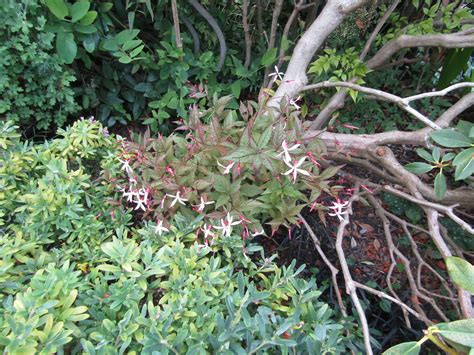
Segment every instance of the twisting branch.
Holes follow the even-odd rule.
[[[330,270],[332,277],[332,281],[335,291],[339,307],[340,307],[342,315],[346,317],[347,315],[346,309],[342,299],[341,293],[338,284],[337,279],[337,275],[339,271],[330,261],[327,257],[324,252],[321,248],[319,240],[306,220],[301,214],[298,214],[298,218],[302,221],[311,237],[318,253],[321,257]]]
[[[224,65],[227,49],[224,35],[217,22],[205,8],[196,0],[187,0],[196,10],[209,24],[212,27],[218,38],[220,46],[220,57],[217,70],[220,71]]]
[[[249,67],[251,60],[251,50],[252,42],[251,40],[249,27],[248,20],[248,12],[250,0],[244,0],[242,6],[242,23],[244,31],[245,45],[245,58],[244,67],[247,68]]]
[[[194,50],[193,50],[195,54],[199,53],[200,51],[200,43],[199,36],[197,32],[192,24],[186,17],[182,17],[181,19],[189,32],[190,32],[191,35],[193,40]]]

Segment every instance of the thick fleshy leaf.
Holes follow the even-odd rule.
[[[474,319],[462,319],[464,320],[453,321],[455,322],[444,323],[438,324],[437,327],[439,330],[439,334],[445,338],[459,344],[469,347],[474,347]]]
[[[448,257],[446,260],[446,264],[448,272],[450,276],[454,283],[473,294],[474,294],[474,266],[467,261],[458,257]]]
[[[443,146],[455,148],[456,147],[471,147],[471,139],[467,137],[461,133],[451,129],[443,129],[433,132],[430,137],[437,143]]]
[[[421,162],[416,162],[408,164],[405,167],[407,170],[413,173],[418,175],[421,174],[426,173],[430,171],[434,168],[434,166]]]
[[[440,173],[436,175],[434,182],[434,188],[436,197],[440,200],[444,198],[447,189],[446,178],[443,173]]]
[[[421,349],[421,346],[417,343],[419,342],[412,341],[414,342],[407,342],[399,344],[390,348],[383,353],[383,355],[418,355]]]
[[[60,19],[64,19],[69,13],[68,9],[64,1],[62,0],[46,0],[45,3],[46,5],[49,9],[56,17]]]
[[[77,53],[77,46],[75,42],[73,33],[69,32],[59,32],[56,38],[56,48],[59,55],[65,62],[67,64],[72,63]]]

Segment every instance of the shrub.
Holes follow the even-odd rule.
[[[192,219],[197,213],[203,215],[207,223],[204,238],[208,239],[218,228],[229,234],[234,226],[238,225],[244,238],[263,233],[262,226],[264,222],[271,225],[273,233],[282,225],[288,228],[298,222],[298,215],[303,207],[309,206],[322,212],[326,209],[317,199],[323,191],[331,194],[337,198],[340,187],[330,187],[330,179],[338,170],[333,167],[322,169],[319,162],[325,154],[325,147],[316,139],[305,145],[298,143],[304,133],[291,105],[287,110],[288,120],[287,126],[282,122],[271,124],[272,118],[261,114],[256,103],[252,102],[246,107],[242,106],[240,113],[247,121],[240,119],[238,111],[225,109],[228,97],[213,100],[215,105],[201,114],[196,108],[190,115],[190,122],[177,128],[187,132],[186,137],[176,134],[166,137],[151,138],[147,133],[136,142],[123,140],[120,153],[114,167],[110,172],[125,204],[142,213],[141,217],[155,221],[160,226],[167,223],[178,211]],[[207,116],[211,116],[209,124],[203,123]]]
[[[46,21],[38,0],[7,0],[2,2],[2,9],[0,17],[0,115],[26,128],[38,128],[43,130],[64,124],[69,115],[78,110],[71,84],[76,78],[55,53],[54,44],[54,34],[46,30]]]
[[[49,353],[62,352],[111,353],[120,352],[151,353],[222,352],[229,353],[286,352],[292,349],[300,353],[340,352],[360,348],[358,335],[345,336],[345,332],[352,329],[353,319],[337,319],[327,304],[318,300],[321,292],[314,279],[304,280],[298,277],[304,267],[295,269],[295,264],[280,269],[273,260],[275,256],[264,259],[261,248],[233,233],[215,233],[212,243],[204,244],[198,234],[203,225],[203,216],[193,219],[175,213],[169,228],[163,227],[157,234],[155,222],[144,222],[131,229],[129,211],[123,210],[112,198],[114,191],[112,186],[90,175],[98,175],[97,165],[113,169],[118,151],[116,138],[107,135],[99,122],[82,119],[60,133],[59,137],[43,144],[22,143],[11,122],[1,123],[1,148],[0,182],[3,187],[0,200],[3,223],[0,227],[0,298],[3,304],[0,314],[0,348],[9,353]]]

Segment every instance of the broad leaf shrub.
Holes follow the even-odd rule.
[[[184,123],[177,129],[186,132],[165,137],[152,138],[147,133],[135,141],[122,140],[117,163],[111,174],[122,201],[126,206],[133,207],[142,218],[155,221],[157,230],[166,229],[170,220],[178,211],[191,219],[201,213],[206,224],[202,229],[207,243],[215,231],[220,230],[229,235],[235,225],[245,239],[263,232],[262,223],[270,225],[273,233],[281,226],[289,227],[298,222],[298,215],[303,207],[308,206],[319,211],[322,219],[326,208],[317,199],[323,191],[332,195],[337,202],[339,187],[330,185],[330,178],[337,172],[336,168],[321,169],[320,162],[325,153],[325,146],[316,139],[304,145],[298,143],[303,133],[301,124],[296,115],[296,111],[290,106],[286,115],[277,123],[272,123],[272,116],[261,114],[257,103],[251,102],[238,111],[224,108],[230,97],[215,98],[215,105],[204,113],[195,108],[190,114],[189,124]]]
[[[26,128],[38,128],[44,130],[56,126],[62,126],[70,115],[78,110],[71,84],[75,79],[73,73],[64,65],[64,61],[55,53],[54,44],[55,35],[46,29],[46,20],[38,0],[3,0],[0,15],[0,115]]]
[[[213,242],[206,245],[198,234],[204,223],[204,215],[191,218],[177,213],[167,226],[157,231],[155,222],[131,223],[133,211],[124,209],[113,198],[116,188],[100,177],[100,169],[106,169],[105,177],[110,179],[123,143],[110,136],[97,121],[81,119],[69,128],[59,131],[58,138],[39,144],[22,142],[15,126],[10,122],[0,123],[0,203],[2,222],[0,229],[0,300],[3,304],[0,310],[0,348],[6,353],[86,353],[90,354],[135,353],[267,353],[295,351],[299,353],[338,353],[361,349],[360,334],[353,326],[353,319],[337,319],[327,304],[318,300],[321,293],[314,279],[304,280],[298,277],[303,269],[292,265],[280,268],[273,261],[274,257],[263,258],[260,248],[235,233],[214,232]]]
[[[454,181],[462,180],[468,184],[473,183],[469,180],[474,172],[474,124],[461,120],[454,129],[450,128],[442,129],[434,132],[430,135],[432,140],[444,148],[442,151],[439,147],[434,147],[431,153],[423,149],[417,149],[417,154],[429,163],[419,162],[414,162],[406,165],[407,170],[418,175],[427,173],[436,170],[437,172],[434,181],[434,187],[437,199],[443,199],[447,188],[447,179],[443,171],[454,172]]]

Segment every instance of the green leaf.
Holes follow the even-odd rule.
[[[60,57],[64,60],[66,64],[71,64],[76,56],[77,52],[77,46],[74,39],[74,35],[70,32],[59,32],[56,38],[56,49]]]
[[[466,319],[445,323],[441,323],[436,326],[439,330],[439,334],[445,338],[459,344],[472,348],[474,347],[474,319]]]
[[[430,137],[437,143],[443,146],[455,148],[456,147],[471,147],[471,140],[459,132],[455,131],[451,129],[443,129],[433,132]]]
[[[448,257],[446,260],[446,264],[448,272],[450,276],[454,283],[473,294],[474,294],[474,266],[467,261],[458,257]]]
[[[421,345],[418,344],[418,342],[413,341],[411,342],[407,342],[399,344],[390,348],[384,352],[383,351],[383,355],[415,355],[419,354],[421,349]]]
[[[82,19],[87,13],[90,7],[90,3],[87,1],[81,1],[74,3],[71,7],[71,21],[75,23],[76,22]]]
[[[131,58],[133,58],[137,56],[139,54],[140,54],[143,49],[145,45],[141,45],[139,46],[130,52],[130,54],[129,54]]]
[[[441,154],[440,149],[439,147],[435,147],[432,152],[432,156],[434,161],[437,162],[439,162]]]
[[[471,158],[470,160],[464,163],[457,166],[455,173],[455,180],[462,180],[467,178],[471,176],[474,172],[474,159]]]
[[[119,62],[125,64],[129,64],[132,60],[133,59],[128,56],[129,55],[124,55],[119,58]]]
[[[268,126],[263,132],[259,138],[257,145],[260,148],[265,148],[270,140],[272,135],[273,128],[272,126]]]
[[[447,187],[446,180],[446,178],[443,173],[440,173],[436,175],[434,182],[434,187],[436,198],[439,200],[443,199],[445,195]]]
[[[277,52],[277,48],[271,48],[273,49],[270,49],[262,56],[261,61],[261,65],[265,67],[266,67],[272,64],[276,59]]]
[[[421,162],[415,162],[413,163],[407,164],[405,167],[407,170],[413,173],[418,175],[421,174],[431,171],[434,167],[434,166]]]
[[[462,49],[450,49],[444,61],[443,66],[437,86],[438,89],[442,89],[446,87],[461,74],[468,64],[468,62],[473,50],[472,48],[464,48]]]
[[[46,0],[45,3],[46,5],[53,14],[59,19],[64,19],[69,13],[68,9],[64,1],[62,0]]]
[[[231,84],[230,88],[232,93],[237,100],[240,96],[241,88],[241,82],[242,81],[238,80]]]
[[[97,17],[98,14],[97,11],[88,11],[86,15],[81,19],[79,23],[84,26],[86,26],[90,25],[94,22]]]
[[[100,264],[102,265],[98,265],[97,268],[99,270],[110,272],[120,272],[122,271],[120,267],[112,265],[106,264]]]
[[[433,159],[432,155],[427,151],[425,149],[419,148],[415,150],[419,156],[427,161],[432,162],[434,162]]]

